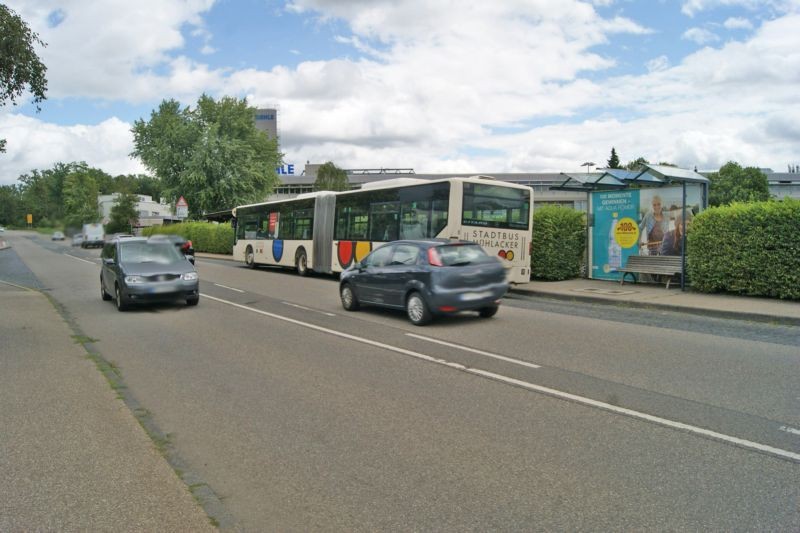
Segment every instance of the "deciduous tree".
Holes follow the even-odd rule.
[[[344,191],[349,189],[349,184],[346,171],[338,167],[333,163],[329,161],[320,166],[318,170],[316,179],[314,183],[314,189],[318,191]]]
[[[45,75],[46,67],[40,60],[34,49],[36,44],[45,46],[37,34],[32,31],[24,20],[15,12],[4,5],[0,3],[0,107],[9,102],[15,105],[18,98],[27,90],[31,93],[33,102],[39,110],[39,104],[46,98],[47,82]],[[0,139],[0,153],[5,151],[6,139]]]
[[[716,173],[709,175],[710,184],[709,189],[709,204],[713,206],[725,205],[735,202],[751,202],[768,200],[770,196],[767,176],[756,167],[743,167],[735,162],[728,162]]]
[[[137,195],[130,193],[122,192],[115,200],[110,212],[109,221],[104,230],[108,233],[127,233],[132,230],[131,226],[136,224],[138,220],[138,213],[137,209],[138,199]]]
[[[145,166],[160,179],[162,196],[174,200],[183,195],[190,204],[190,216],[230,208],[236,205],[264,200],[274,186],[279,183],[276,168],[281,164],[282,156],[278,150],[277,142],[255,127],[255,108],[249,107],[244,99],[224,97],[218,101],[203,94],[195,109],[182,108],[176,100],[166,100],[152,113],[149,121],[137,120],[133,128],[135,150],[132,155],[139,157]]]

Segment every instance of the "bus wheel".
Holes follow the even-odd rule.
[[[255,268],[254,253],[253,249],[251,246],[247,246],[245,254],[245,261],[246,265],[250,268]]]
[[[300,250],[297,255],[296,260],[296,267],[298,275],[303,276],[307,276],[309,271],[308,272],[307,258],[306,254],[304,250]]]

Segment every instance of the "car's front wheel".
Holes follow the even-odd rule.
[[[406,303],[406,309],[409,320],[415,325],[420,326],[427,324],[432,320],[432,315],[426,303],[420,293],[414,292],[408,296]]]
[[[341,286],[340,293],[341,301],[344,309],[348,311],[355,311],[359,309],[360,305],[353,289],[349,283],[346,283]]]
[[[120,285],[115,285],[115,303],[117,308],[120,312],[128,310],[129,306],[127,299],[125,299],[119,286]]]

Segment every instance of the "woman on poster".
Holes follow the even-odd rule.
[[[684,231],[688,231],[693,215],[692,210],[686,209],[685,228],[684,227],[682,210],[675,211],[674,222],[674,229],[666,233],[663,240],[660,251],[660,255],[682,255],[683,249],[683,240]]]
[[[651,208],[642,219],[640,223],[640,232],[643,238],[642,244],[645,248],[642,250],[643,254],[652,255],[659,255],[663,239],[668,230],[668,226],[669,220],[663,210],[662,198],[658,195],[653,195],[651,202]]]

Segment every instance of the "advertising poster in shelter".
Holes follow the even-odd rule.
[[[630,255],[681,255],[682,249],[681,221],[682,215],[682,186],[677,186],[592,192],[590,211],[595,219],[591,231],[591,278],[617,280],[623,275],[616,270],[625,264]],[[691,184],[686,187],[687,228],[693,218],[703,207],[702,185]]]

